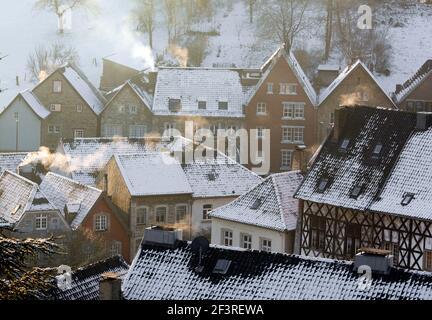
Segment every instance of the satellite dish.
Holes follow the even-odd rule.
[[[209,242],[206,237],[200,236],[193,240],[191,244],[191,248],[192,252],[201,254],[207,251],[209,247]]]

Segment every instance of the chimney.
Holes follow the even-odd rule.
[[[359,266],[366,266],[370,267],[373,273],[379,274],[383,274],[388,275],[393,267],[393,256],[390,251],[386,250],[370,248],[361,248],[355,257],[354,270],[358,270]]]
[[[345,108],[337,109],[335,111],[335,120],[333,132],[333,140],[334,142],[338,142],[340,140],[342,131],[344,129],[347,119],[348,115],[348,111],[349,111],[347,107],[343,107]]]
[[[416,130],[423,131],[428,129],[432,124],[432,113],[424,112],[417,112],[416,117],[417,115],[416,124]]]
[[[396,92],[396,94],[400,92],[401,90],[402,92],[402,88],[403,88],[401,84],[396,84],[395,94]]]
[[[118,274],[113,272],[108,272],[103,274],[102,273],[101,279],[99,285],[99,300],[121,300],[121,280]]]
[[[178,229],[164,227],[154,226],[146,229],[145,228],[143,244],[156,245],[171,248],[176,248],[178,241],[182,241],[182,230]]]
[[[306,151],[307,147],[304,145],[300,145],[296,146],[296,152],[298,153],[299,157],[298,156],[299,165],[299,169],[302,174],[306,174],[307,172],[307,166],[306,155]]]

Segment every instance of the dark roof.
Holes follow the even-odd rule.
[[[238,250],[222,247],[210,246],[202,258],[202,272],[197,272],[198,256],[192,252],[189,244],[181,242],[175,250],[146,245],[141,248],[130,268],[122,284],[123,298],[130,300],[164,300],[207,299],[222,300],[243,299],[247,300],[258,299],[264,300],[293,299],[345,299],[350,300],[373,299],[432,299],[432,273],[392,269],[388,275],[374,274],[370,289],[363,291],[359,289],[359,275],[353,268],[353,263],[342,261],[254,251]],[[226,274],[212,273],[219,258],[232,261]]]
[[[336,127],[325,142],[304,181],[297,192],[296,197],[304,200],[361,210],[367,210],[378,197],[391,174],[407,142],[415,130],[417,118],[416,114],[412,113],[364,107],[348,107],[339,111],[337,117],[340,124],[340,130]],[[328,179],[328,186],[320,193],[319,186],[323,179]],[[382,143],[382,149],[378,157],[373,156],[374,148]],[[358,197],[353,197],[352,193],[356,186],[362,188]],[[350,139],[345,151],[340,149],[344,139]],[[418,166],[425,163],[418,162]]]
[[[101,278],[101,275],[107,272],[112,272],[119,273],[121,277],[127,272],[129,265],[119,256],[115,256],[79,269],[72,273],[72,288],[64,291],[58,288],[53,289],[47,294],[47,298],[53,300],[99,300],[99,282]]]

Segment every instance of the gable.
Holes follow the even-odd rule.
[[[144,113],[151,114],[151,110],[150,106],[146,104],[136,91],[126,82],[112,98],[107,104],[102,113],[103,116],[106,113],[113,114],[117,113],[122,114],[119,110],[119,106],[124,105],[130,105],[128,106],[134,105],[138,107],[137,113]]]
[[[405,96],[401,102],[401,103],[407,100],[413,99],[414,100],[427,100],[431,101],[432,99],[432,70],[427,76],[422,79],[418,85],[414,88],[412,90],[406,97]]]

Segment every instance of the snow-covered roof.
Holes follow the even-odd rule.
[[[117,274],[121,280],[124,277],[129,267],[128,265],[121,256],[115,256],[80,268],[72,272],[72,277],[71,288],[64,290],[60,289],[56,286],[47,292],[44,297],[48,300],[99,300],[99,285],[103,274],[110,272]]]
[[[413,271],[393,268],[388,275],[373,273],[370,287],[365,290],[359,290],[359,276],[352,262],[265,252],[243,250],[211,245],[209,249],[202,255],[202,259],[191,250],[191,245],[182,241],[175,249],[143,244],[136,256],[122,284],[123,297],[127,300],[289,300],[367,300],[387,299],[391,300],[402,299],[432,299],[432,274],[427,272]],[[212,272],[220,259],[232,261],[225,274]]]
[[[274,60],[283,57],[286,61],[300,83],[303,89],[306,93],[312,105],[316,106],[317,102],[317,96],[315,90],[310,82],[309,78],[307,77],[292,51],[288,55],[283,47],[279,47],[264,63],[261,68],[264,73],[259,82],[255,85],[253,90],[249,90],[248,95],[246,98],[246,104],[247,106],[258,90],[272,71],[275,66]]]
[[[353,107],[340,110],[345,114],[345,120],[341,128],[339,137],[335,136],[335,129],[324,144],[314,163],[297,193],[295,197],[306,200],[365,211],[380,211],[391,214],[402,215],[424,219],[432,219],[432,215],[428,211],[427,204],[431,205],[432,191],[428,178],[432,176],[432,169],[428,159],[432,158],[431,128],[424,131],[416,131],[417,115],[413,113],[390,110],[361,107]],[[405,193],[415,193],[414,198],[409,205],[403,206],[402,201]],[[328,182],[324,190],[319,190],[319,186],[325,178]],[[349,141],[346,150],[340,150],[345,138]],[[357,187],[361,188],[358,197],[353,196],[353,190]],[[382,145],[380,152],[374,156],[373,152],[378,145]],[[429,115],[427,122],[430,127],[432,120]]]
[[[262,181],[260,177],[240,164],[219,153],[216,158],[210,161],[195,161],[183,165],[183,169],[190,185],[193,191],[194,198],[219,197],[240,196]]]
[[[26,152],[21,152],[17,153],[0,153],[0,174],[5,170],[10,170],[8,171],[16,172],[19,166],[24,160],[27,157],[28,153]]]
[[[50,115],[50,111],[44,107],[40,101],[38,99],[30,90],[26,90],[20,94],[26,102],[31,108],[41,119],[45,119]]]
[[[27,210],[29,212],[51,211],[55,211],[58,210],[48,199],[44,193],[38,187],[38,189],[32,200],[30,205]]]
[[[126,87],[130,87],[133,91],[149,110],[150,112],[152,106],[153,100],[153,96],[145,90],[141,84],[140,85],[140,81],[135,81],[129,80],[125,82],[125,83],[109,92],[105,96],[110,97],[109,101],[105,106],[104,111],[107,110],[108,106],[114,101],[117,95]]]
[[[358,68],[363,68],[384,94],[385,94],[389,101],[393,103],[393,101],[377,79],[367,67],[361,60],[357,60],[354,64],[348,65],[338,76],[327,88],[320,93],[318,100],[319,105],[321,105],[351,73]]]
[[[77,229],[101,196],[102,191],[98,189],[84,185],[65,177],[49,172],[44,178],[41,183],[40,186],[41,191],[45,194],[48,199],[52,203],[65,215],[65,207],[69,204],[80,204],[79,209],[74,219],[71,223],[71,229]]]
[[[243,112],[243,108],[244,98],[240,75],[238,71],[228,69],[206,68],[159,68],[156,85],[152,109],[155,115],[193,115],[211,117],[244,117]],[[180,99],[181,109],[177,112],[170,111],[169,104],[169,99]],[[219,102],[228,102],[228,110],[219,110]],[[206,110],[198,108],[198,101],[206,101]]]
[[[133,196],[161,195],[172,194],[192,194],[193,191],[188,182],[185,174],[179,162],[167,153],[148,153],[144,154],[115,155],[114,158],[119,168],[130,193]]]
[[[414,75],[403,84],[401,89],[395,92],[396,102],[401,103],[404,99],[427,79],[432,75],[432,59],[429,59],[420,67]]]
[[[318,70],[321,71],[335,71],[339,72],[340,68],[340,66],[339,65],[325,64],[321,64],[318,66]]]
[[[291,230],[295,230],[298,213],[298,201],[292,197],[300,184],[303,178],[299,171],[290,172],[271,175],[252,189],[227,205],[218,208],[211,212],[210,216],[214,217],[280,231]]]

